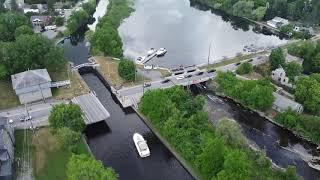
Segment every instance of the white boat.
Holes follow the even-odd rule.
[[[164,48],[160,48],[156,53],[157,56],[162,56],[163,55],[168,51]]]
[[[138,133],[134,133],[133,138],[134,143],[139,154],[142,158],[150,156],[150,151],[147,144],[145,138],[144,140],[143,136]]]
[[[157,51],[153,48],[152,48],[148,51],[147,52],[147,56],[150,56],[152,55]]]
[[[139,56],[136,60],[136,62],[142,62],[147,58],[144,56]]]

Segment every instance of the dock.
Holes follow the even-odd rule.
[[[76,97],[71,100],[73,103],[78,104],[83,112],[85,123],[87,125],[103,121],[109,118],[110,116],[109,112],[108,112],[99,100],[93,93],[88,93],[90,94],[87,94],[79,96]]]

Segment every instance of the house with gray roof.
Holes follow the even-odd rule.
[[[275,92],[273,92],[273,95],[275,99],[272,106],[273,109],[279,112],[282,112],[287,110],[290,109],[297,112],[298,113],[302,113],[303,111],[303,106],[301,104],[290,99]]]
[[[23,104],[36,101],[43,100],[47,98],[52,97],[51,86],[51,79],[46,69],[38,69],[34,70],[30,70],[23,72],[17,74],[11,75],[12,85],[14,90],[16,94],[19,98],[21,104]]]
[[[9,180],[13,179],[13,174],[12,165],[14,157],[14,140],[13,129],[8,123],[8,119],[5,117],[0,116],[0,179],[3,180]]]

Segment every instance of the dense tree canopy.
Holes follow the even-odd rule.
[[[234,122],[226,119],[219,121],[216,128],[209,123],[207,114],[203,109],[204,103],[204,97],[200,96],[194,97],[181,87],[176,86],[168,89],[159,89],[146,92],[143,97],[139,106],[139,109],[150,121],[168,141],[182,157],[190,163],[200,174],[201,179],[211,180],[212,179],[258,179],[263,174],[265,179],[279,179],[283,174],[280,172],[275,171],[270,168],[271,163],[263,154],[254,152],[245,145],[245,141],[240,129]],[[239,145],[239,143],[244,143],[243,145]]]
[[[24,16],[14,12],[8,12],[0,14],[0,41],[8,42],[9,41],[14,41],[15,39],[15,32],[17,28],[21,26],[26,25],[30,26],[30,24],[27,18]]]
[[[276,48],[278,49],[273,49],[271,53],[269,58],[271,69],[274,70],[280,67],[280,66],[284,67],[285,63],[285,57],[282,49],[280,48]]]
[[[0,79],[4,79],[9,78],[11,74],[13,74],[25,71],[29,69],[47,68],[51,69],[54,67],[65,66],[65,60],[63,56],[63,52],[60,48],[55,46],[53,42],[40,35],[35,34],[33,35],[21,35],[17,37],[16,41],[12,42],[0,42],[0,64],[5,68],[0,68],[1,69],[6,71],[0,73]]]
[[[286,76],[289,77],[290,81],[294,81],[294,79],[295,77],[300,75],[302,72],[302,67],[299,63],[295,62],[289,62],[291,63],[287,63],[285,68]]]
[[[118,28],[121,22],[124,18],[128,17],[133,10],[129,4],[129,0],[110,0],[109,3],[107,13],[104,17],[102,17],[97,25],[94,35],[91,39],[92,49],[93,53],[101,52],[105,54],[104,55],[121,58],[123,56],[122,45],[122,41],[118,33]]]
[[[320,41],[315,42],[309,41],[305,41],[305,42],[299,45],[292,45],[288,47],[288,52],[289,54],[303,58],[303,72],[307,74],[316,73],[320,73]]]
[[[219,89],[223,91],[225,95],[229,96],[237,100],[245,105],[255,109],[259,109],[262,110],[267,109],[271,107],[274,99],[273,94],[273,88],[269,82],[270,81],[264,80],[257,80],[259,81],[251,80],[243,80],[237,79],[233,73],[229,72],[225,73],[221,72],[218,72],[218,77],[217,75],[216,80],[219,85]]]
[[[33,30],[30,26],[24,25],[21,26],[17,28],[16,27],[15,34],[15,38],[19,37],[21,35],[32,35],[34,34]]]
[[[288,110],[288,111],[278,114],[275,119],[276,121],[289,128],[294,130],[305,137],[309,138],[311,140],[316,143],[320,143],[320,117],[316,116],[304,116],[297,113],[291,110]]]
[[[135,80],[136,72],[136,67],[133,61],[127,60],[120,60],[120,62],[118,68],[118,72],[120,76],[121,77],[125,80],[129,81],[133,81]]]
[[[317,115],[320,115],[320,74],[311,74],[313,75],[302,77],[300,77],[296,84],[295,95],[295,97],[297,101],[302,103],[306,111]]]
[[[253,68],[252,64],[248,62],[245,62],[240,65],[239,66],[236,71],[236,73],[241,75],[246,74],[248,74],[252,72]]]
[[[82,112],[80,106],[75,104],[62,104],[58,105],[55,105],[52,109],[49,118],[50,127],[54,130],[58,130],[60,128],[66,127],[76,132],[81,132],[84,130],[85,126],[84,120],[82,116]]]
[[[89,18],[89,16],[87,12],[81,9],[80,10],[74,11],[72,13],[69,19],[68,19],[66,27],[67,27],[71,34],[77,31],[78,29],[79,28],[85,24],[86,24]]]
[[[95,160],[94,158],[84,154],[78,155],[73,154],[70,159],[67,165],[67,176],[68,180],[117,180],[118,176],[113,169],[104,167],[101,161]]]

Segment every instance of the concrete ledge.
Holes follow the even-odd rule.
[[[135,108],[133,108],[137,114],[143,121],[152,131],[158,138],[170,151],[176,158],[180,163],[194,179],[201,179],[196,172],[192,166],[182,157],[180,155],[170,144],[167,140],[163,137],[162,136],[156,127],[141,113]]]

